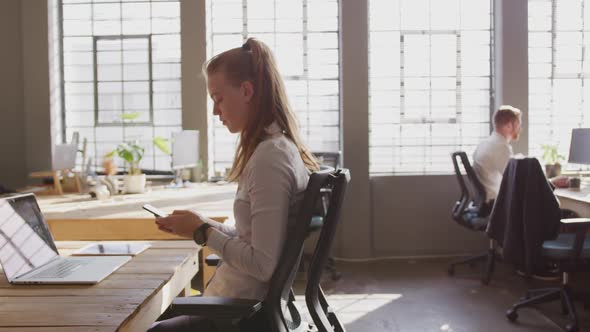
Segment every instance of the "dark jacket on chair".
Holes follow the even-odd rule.
[[[537,159],[531,158],[523,159],[511,159],[504,171],[500,189],[490,216],[487,232],[488,236],[496,241],[503,249],[503,255],[505,260],[516,265],[524,270],[527,275],[531,275],[536,271],[543,268],[543,259],[541,255],[542,241],[556,239],[560,225],[560,213],[559,204],[551,189],[540,165]]]

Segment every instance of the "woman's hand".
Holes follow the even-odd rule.
[[[185,210],[175,210],[172,214],[165,217],[159,218],[156,219],[156,223],[159,229],[163,231],[181,236],[181,237],[190,238],[192,239],[194,231],[204,223],[203,218],[200,214],[191,211]]]

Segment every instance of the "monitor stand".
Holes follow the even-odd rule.
[[[184,188],[185,186],[185,184],[182,178],[183,169],[175,169],[175,175],[174,179],[170,184],[166,186],[166,188],[175,189],[180,188]]]

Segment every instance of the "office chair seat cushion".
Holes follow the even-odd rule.
[[[463,219],[465,222],[471,229],[476,230],[484,230],[486,227],[488,223],[488,217],[482,217],[478,215],[480,214],[473,212],[468,212],[464,214],[463,215]]]
[[[543,250],[542,252],[543,256],[556,260],[564,260],[570,258],[573,252],[573,248],[575,236],[575,234],[566,233],[564,234],[560,234],[555,240],[545,241],[543,243]],[[590,238],[586,238],[584,244],[581,255],[582,258],[590,258]]]
[[[321,229],[323,225],[323,217],[321,216],[316,216],[313,216],[308,228],[309,232],[312,232]]]

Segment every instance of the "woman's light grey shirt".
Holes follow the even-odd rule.
[[[297,216],[296,208],[301,200],[309,178],[309,174],[294,143],[283,135],[278,125],[274,123],[266,129],[270,137],[258,145],[240,177],[234,205],[235,227],[209,221],[215,228],[208,240],[208,246],[222,258],[222,263],[217,269],[205,292],[205,296],[220,296],[263,300],[268,290],[270,279],[277,265],[287,236],[286,232],[288,220]]]

